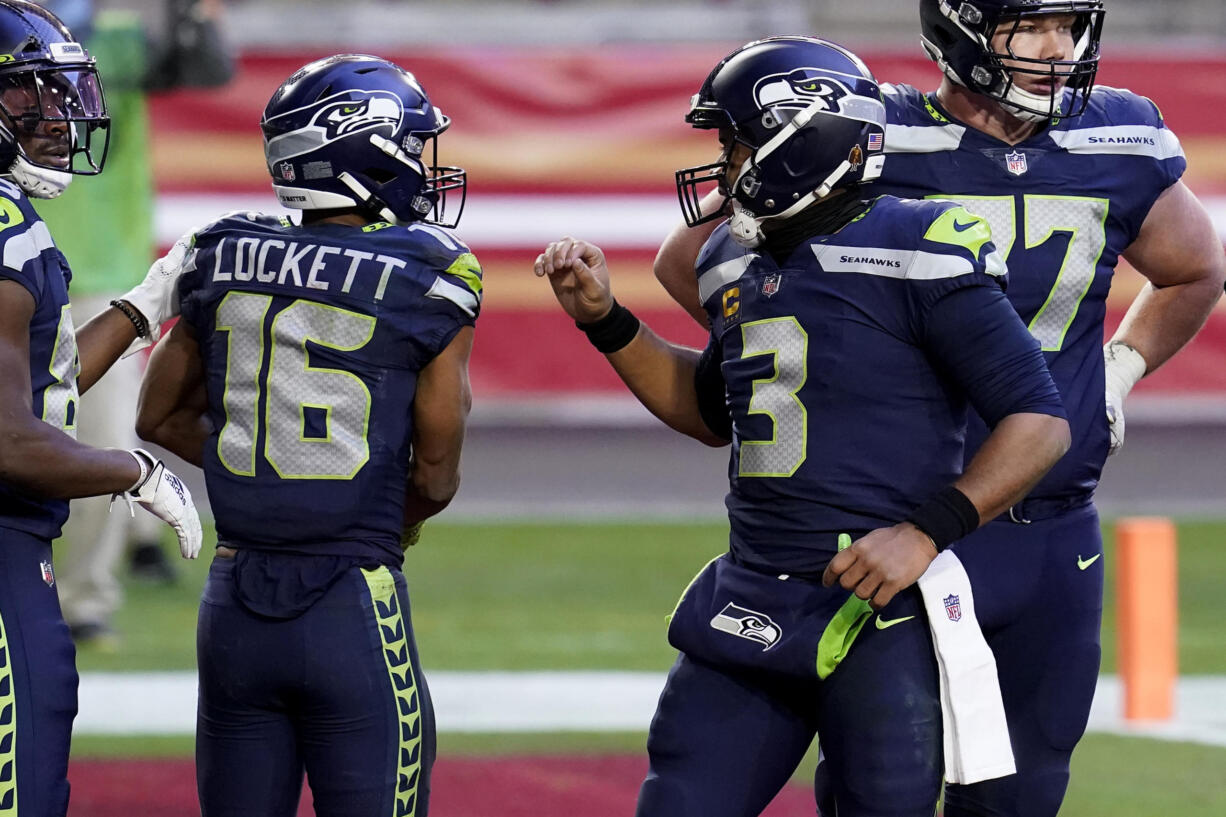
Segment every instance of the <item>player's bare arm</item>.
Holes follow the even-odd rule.
[[[119,310],[112,307],[101,312],[89,320],[77,330],[78,353],[81,367],[78,379],[78,390],[84,394],[111,367],[138,336],[133,322]]]
[[[213,427],[207,416],[207,402],[203,365],[198,345],[189,325],[180,320],[154,350],[142,382],[138,406],[136,431],[141,438],[165,448],[190,463],[201,467],[203,461],[203,448]]]
[[[605,356],[621,378],[645,407],[671,428],[713,446],[726,445],[728,441],[712,433],[703,420],[699,407],[695,378],[700,351],[668,342],[657,335],[644,324],[639,324],[638,330],[629,343]],[[559,302],[569,316],[580,324],[593,324],[609,316],[615,302],[610,288],[608,268],[601,248],[581,240],[565,238],[549,245],[536,261],[534,271],[539,276],[547,276]],[[693,298],[697,302],[696,287]]]
[[[1148,283],[1133,303],[1112,340],[1127,343],[1145,359],[1147,374],[1159,367],[1195,335],[1202,326],[1222,293],[1226,275],[1226,255],[1209,216],[1200,202],[1182,182],[1177,182],[1160,195],[1149,212],[1135,241],[1124,253],[1124,257],[1148,279]]]
[[[997,426],[953,487],[969,499],[978,520],[977,527],[998,516],[1027,494],[1068,449],[1071,439],[1068,423],[1064,418],[1041,414],[1019,413],[1007,416]],[[873,531],[833,558],[822,579],[828,587],[836,581],[870,603],[874,609],[881,609],[899,592],[918,580],[938,552],[931,537],[911,522],[904,522],[894,526]]]
[[[721,222],[714,220],[691,228],[681,221],[673,228],[660,247],[653,265],[653,271],[657,279],[672,298],[680,305],[704,328],[709,328],[708,318],[700,302],[695,264],[701,248]],[[726,198],[717,191],[711,191],[701,201],[701,212],[706,215],[725,205]]]
[[[29,324],[35,308],[34,299],[24,287],[14,281],[0,281],[0,369],[6,373],[0,380],[0,479],[38,495],[51,498],[73,498],[125,491],[141,477],[141,469],[130,453],[116,449],[95,449],[76,442],[73,438],[36,417],[32,410],[29,351]]]
[[[466,423],[472,400],[468,372],[468,364],[473,341],[473,328],[466,325],[451,341],[422,371],[419,377],[413,405],[413,453],[405,506],[405,526],[409,528],[440,512],[448,505],[458,489],[460,478],[460,458]]]
[[[1135,383],[1166,361],[1197,333],[1220,296],[1226,276],[1226,257],[1207,212],[1182,182],[1177,182],[1161,193],[1146,217],[1136,240],[1122,254],[1149,280],[1132,305],[1112,339],[1104,346],[1106,411],[1110,432],[1109,453],[1114,454],[1122,447],[1125,436],[1124,402]]]

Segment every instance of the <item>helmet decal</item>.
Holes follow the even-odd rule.
[[[390,61],[364,54],[340,54],[310,63],[294,73],[277,89],[265,109],[262,124],[265,141],[265,156],[275,192],[285,206],[311,210],[357,208],[382,221],[406,223],[421,220],[452,227],[463,210],[467,176],[461,168],[437,165],[437,139],[451,122],[433,104],[412,74]],[[459,212],[446,213],[447,193],[459,200]]]
[[[819,99],[824,103],[823,111],[833,113],[841,111],[840,100],[852,93],[845,85],[830,77],[825,72],[815,68],[798,68],[785,74],[774,74],[763,78],[755,85],[754,94],[759,106],[764,109],[772,107],[805,109]]]
[[[675,174],[678,196],[687,224],[692,226],[730,214],[729,227],[735,239],[752,247],[763,238],[763,223],[786,221],[838,190],[845,190],[878,177],[882,169],[886,111],[876,79],[858,57],[832,42],[810,37],[773,37],[746,44],[718,64],[693,99],[686,119],[693,127],[719,130],[725,152],[716,163],[683,169]],[[723,206],[714,211],[702,212],[703,189],[713,186],[724,198]]]
[[[399,126],[403,113],[399,100],[386,92],[372,91],[366,99],[353,100],[347,99],[335,102],[321,108],[312,121],[311,126],[320,127],[324,130],[324,140],[329,141],[359,131],[383,125],[388,125],[394,128]],[[368,93],[359,91],[354,93]]]

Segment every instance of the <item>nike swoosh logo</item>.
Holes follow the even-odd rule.
[[[1084,571],[1098,560],[1103,555],[1099,553],[1087,560],[1083,560],[1079,555],[1077,563],[1080,570]]]
[[[876,628],[880,630],[884,630],[897,624],[899,624],[915,618],[913,615],[889,620],[883,620],[879,615],[876,619]]]
[[[962,232],[967,230],[975,226],[980,222],[974,221],[966,224],[961,224],[954,220],[953,225],[955,231]]]

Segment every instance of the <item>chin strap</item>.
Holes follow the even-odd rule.
[[[1036,124],[1048,121],[1059,108],[1050,96],[1046,97],[1026,91],[1014,85],[1008,91],[1002,101],[1011,115],[1020,120]],[[1047,112],[1038,112],[1045,104],[1048,108]]]
[[[740,244],[748,248],[756,248],[762,243],[764,236],[761,225],[768,220],[784,221],[798,214],[816,202],[827,197],[851,168],[851,164],[845,159],[815,190],[800,198],[784,211],[773,215],[757,218],[750,212],[741,208],[738,202],[733,201],[733,215],[729,222],[729,228],[733,238]]]
[[[53,199],[62,194],[72,180],[73,173],[34,165],[24,156],[18,155],[9,169],[9,175],[31,197],[43,199]]]

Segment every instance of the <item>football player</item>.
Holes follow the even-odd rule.
[[[708,565],[688,587],[670,620],[669,640],[679,651],[648,735],[650,769],[637,805],[639,817],[751,817],[760,813],[790,776],[817,732],[825,746],[838,814],[931,817],[942,778],[941,708],[933,646],[916,581],[940,551],[1019,500],[1068,447],[1068,426],[1038,346],[1003,295],[1005,268],[984,220],[949,202],[863,199],[860,186],[881,172],[886,112],[877,84],[859,58],[832,43],[809,38],[777,38],[749,44],[719,63],[695,96],[687,119],[694,127],[717,130],[724,150],[719,162],[678,172],[678,188],[688,224],[700,222],[698,186],[713,181],[729,199],[731,218],[717,227],[698,258],[695,281],[711,333],[703,352],[665,342],[612,298],[603,254],[595,245],[569,238],[551,244],[536,261],[536,274],[548,276],[559,302],[645,406],[671,427],[712,445],[731,443],[728,552]],[[995,427],[981,453],[962,474],[963,428],[970,404]]]
[[[75,175],[92,175],[102,170],[110,125],[94,60],[51,12],[22,0],[5,0],[0,3],[0,262],[0,522],[0,764],[0,811],[48,817],[65,814],[69,796],[67,770],[71,725],[77,709],[77,683],[73,646],[58,603],[51,547],[68,515],[68,499],[107,494],[126,495],[175,527],[184,557],[194,558],[201,544],[199,520],[186,487],[147,452],[92,448],[75,442],[77,400],[139,336],[149,337],[174,313],[173,278],[156,263],[145,281],[75,332],[67,295],[72,272],[30,200],[59,196]]]
[[[465,244],[443,225],[454,226],[467,184],[463,170],[437,165],[437,138],[450,124],[410,72],[374,56],[342,54],[312,62],[291,75],[271,97],[262,119],[267,164],[280,202],[303,211],[301,221],[249,212],[228,215],[182,240],[182,319],[153,353],[140,398],[138,433],[203,466],[218,533],[218,549],[203,594],[198,625],[199,697],[197,744],[198,785],[203,815],[294,815],[306,770],[318,815],[426,814],[434,746],[433,712],[414,643],[402,550],[416,540],[422,521],[446,507],[458,487],[460,453],[470,398],[467,366],[482,295],[481,268]]]
[[[1021,503],[956,546],[982,600],[978,616],[995,654],[1018,768],[1016,776],[946,791],[945,815],[1056,815],[1067,786],[1071,753],[1086,725],[1100,663],[1099,631],[1104,570],[1100,527],[1091,498],[1106,457],[1124,442],[1123,400],[1139,378],[1157,368],[1195,335],[1221,294],[1226,270],[1222,246],[1203,207],[1180,180],[1186,164],[1180,145],[1152,101],[1125,90],[1094,86],[1104,12],[1102,0],[920,0],[923,47],[945,72],[940,88],[927,95],[907,86],[884,86],[888,117],[885,167],[873,191],[913,197],[954,199],[987,221],[1010,270],[1009,299],[1041,345],[1064,402],[1073,434],[1073,448]],[[680,226],[668,237],[656,261],[656,277],[704,325],[693,277],[694,260],[711,227]],[[1110,342],[1101,347],[1107,292],[1121,255],[1149,280]],[[986,436],[985,424],[972,413],[966,454],[972,457]],[[703,205],[708,213],[723,207],[722,196],[709,195]]]

